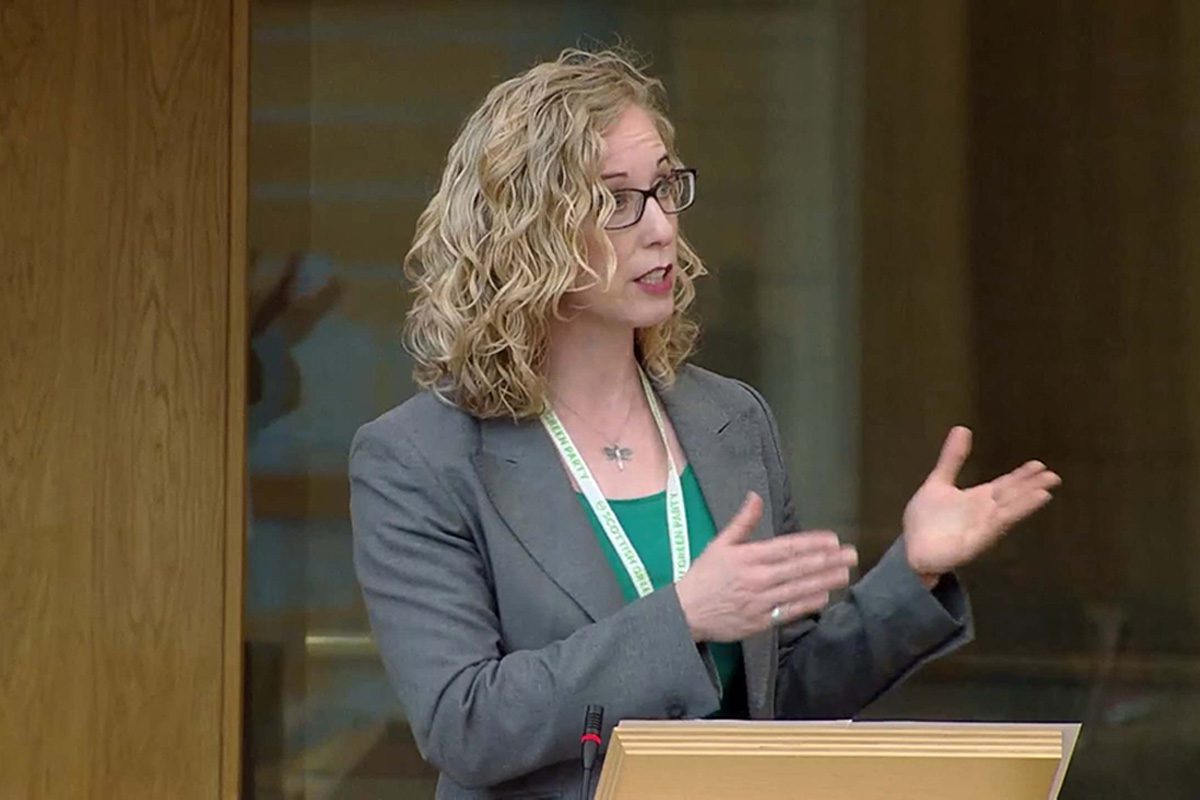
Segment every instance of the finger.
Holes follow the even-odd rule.
[[[814,554],[836,553],[840,546],[837,534],[830,531],[805,531],[776,536],[768,540],[753,543],[750,548],[751,563],[759,564],[780,563],[803,556]]]
[[[837,551],[812,554],[771,564],[762,571],[759,584],[764,591],[773,591],[786,585],[820,576],[829,571],[847,571],[857,564],[858,558],[856,549],[850,546],[845,546]]]
[[[850,577],[850,569],[846,566],[840,565],[809,574],[800,579],[794,579],[780,585],[767,594],[773,603],[792,602],[804,597],[825,592],[830,592],[842,589],[849,585]]]
[[[824,609],[830,603],[830,593],[822,592],[798,598],[779,604],[780,616],[778,620],[771,619],[769,609],[764,615],[765,625],[786,625],[803,618],[808,617]]]
[[[802,579],[821,572],[835,565],[830,563],[828,556],[824,552],[810,555],[777,561],[761,566],[757,585],[764,591],[773,591],[794,581]]]
[[[1019,467],[997,478],[992,481],[992,496],[998,502],[1002,502],[1003,497],[1028,480],[1046,471],[1045,465],[1041,462],[1036,460],[1027,462]]]
[[[961,426],[955,426],[949,433],[943,445],[938,461],[928,479],[953,485],[956,481],[959,473],[971,450],[972,434],[969,428]]]
[[[1017,485],[1019,491],[1018,494],[1023,494],[1037,490],[1050,490],[1056,488],[1061,485],[1062,481],[1061,477],[1053,472],[1047,470],[1043,472],[1025,479]]]
[[[753,492],[749,492],[741,507],[728,524],[714,539],[714,543],[731,545],[746,541],[751,535],[761,518],[763,505],[761,497]]]
[[[999,506],[1004,507],[1031,492],[1042,490],[1049,491],[1061,485],[1062,481],[1061,477],[1048,469],[1037,474],[1009,483],[1006,487],[993,491],[993,498]]]
[[[1009,472],[997,478],[993,483],[999,485],[1009,485],[1019,482],[1039,473],[1046,469],[1045,465],[1039,461],[1033,460],[1025,463]]]
[[[288,257],[285,263],[282,273],[281,283],[292,281],[297,277],[300,268],[304,260],[305,254],[299,251],[293,251]]]
[[[1012,500],[999,510],[999,519],[1002,530],[1006,530],[1048,504],[1052,498],[1050,492],[1044,489],[1037,489],[1026,493]]]
[[[334,277],[321,287],[312,298],[313,305],[324,310],[328,310],[339,298],[343,292],[343,286],[341,282]]]

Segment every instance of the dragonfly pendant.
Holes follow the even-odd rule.
[[[633,452],[631,448],[622,447],[618,445],[617,445],[602,448],[606,458],[611,461],[616,461],[619,470],[623,471],[624,467],[624,463],[632,459]]]

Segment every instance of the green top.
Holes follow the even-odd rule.
[[[653,495],[630,499],[612,499],[608,502],[642,561],[656,590],[672,583],[673,574],[666,520],[666,495],[665,491]],[[689,544],[692,560],[696,559],[716,534],[716,527],[689,464],[680,476],[688,524]],[[730,691],[735,681],[741,679],[741,645],[736,643],[707,643],[720,677],[723,692],[721,709],[710,716],[715,717],[739,716],[735,703],[740,692]],[[631,602],[639,598],[633,583],[584,495],[577,493],[604,553],[615,574],[625,600]]]

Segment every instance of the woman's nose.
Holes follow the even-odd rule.
[[[670,242],[675,234],[675,218],[671,215],[666,214],[656,198],[647,198],[641,225],[648,239],[647,244],[652,245],[664,244]]]

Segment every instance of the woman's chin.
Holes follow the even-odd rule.
[[[644,300],[618,308],[609,307],[601,311],[596,308],[567,311],[570,321],[568,325],[579,325],[589,328],[624,329],[632,331],[653,327],[668,321],[674,313],[674,299],[669,297],[661,301],[648,303]]]
[[[640,329],[651,328],[662,324],[666,322],[672,317],[674,310],[673,303],[666,303],[661,308],[652,310],[647,309],[646,313],[638,314],[633,326],[636,329]]]

